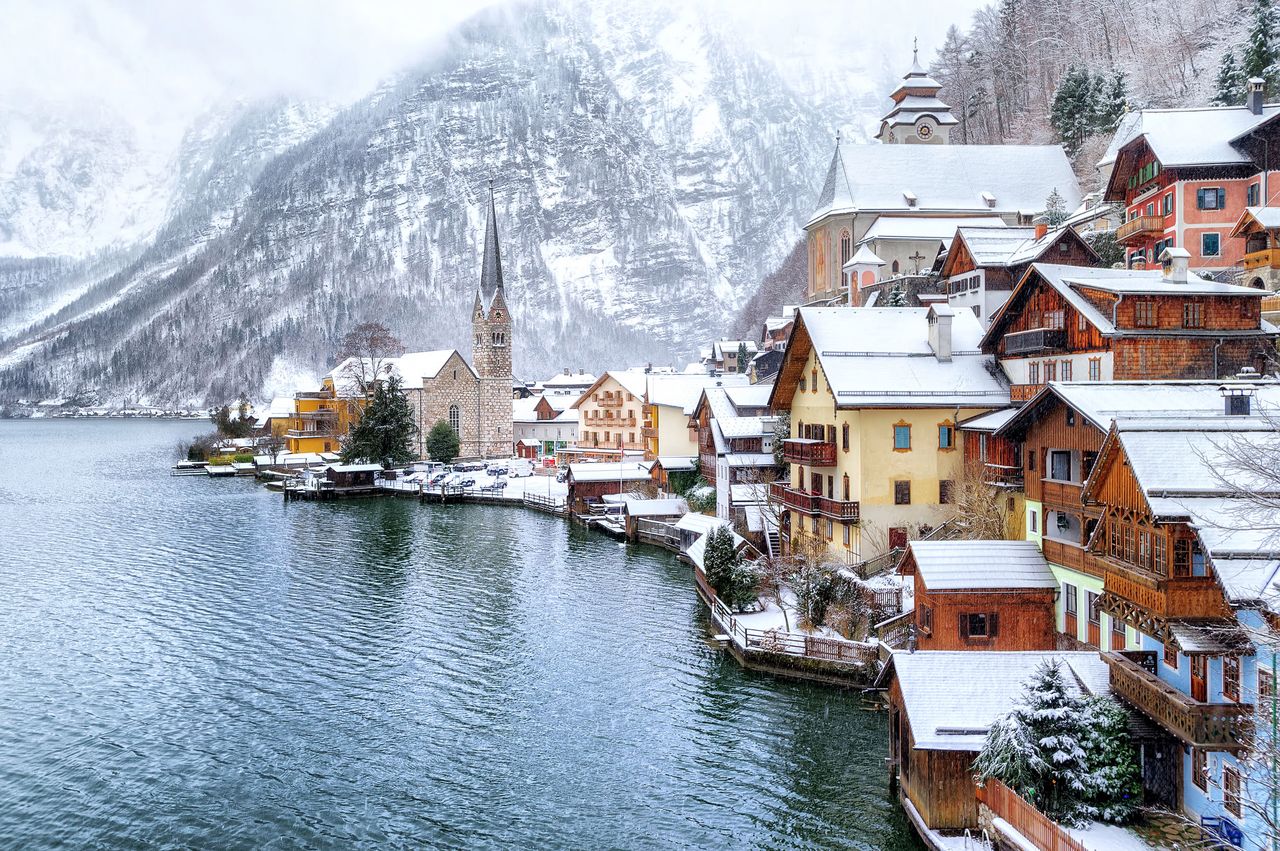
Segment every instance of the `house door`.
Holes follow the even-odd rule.
[[[904,527],[894,527],[889,529],[889,545],[890,549],[902,549],[906,547],[907,543],[907,529]]]
[[[1194,700],[1202,702],[1207,702],[1207,657],[1200,655],[1192,655],[1190,659],[1190,671],[1191,695]]]

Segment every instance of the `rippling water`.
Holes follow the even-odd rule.
[[[507,848],[912,848],[905,824],[885,794],[884,717],[859,710],[849,695],[746,673],[706,643],[707,628],[685,568],[661,550],[624,546],[542,515],[500,507],[432,506],[387,499],[332,504],[290,503],[249,481],[169,477],[173,446],[200,424],[110,421],[0,422],[0,845],[16,847],[334,847],[354,845]]]

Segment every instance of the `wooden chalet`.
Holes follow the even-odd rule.
[[[1280,290],[1280,198],[1275,206],[1265,207],[1250,206],[1245,209],[1231,231],[1230,237],[1244,240],[1244,254],[1242,260],[1245,284],[1251,287],[1273,291]]]
[[[590,462],[569,464],[566,479],[568,490],[568,505],[573,513],[582,514],[588,512],[593,504],[602,503],[604,495],[617,495],[642,488],[652,482],[648,465],[635,461],[616,462]]]
[[[992,541],[943,540],[910,542],[899,569],[902,574],[913,577],[916,645],[919,650],[1051,650],[1056,648],[1054,602],[1059,584],[1033,541]]]
[[[1032,227],[959,227],[941,260],[940,275],[945,282],[948,301],[953,308],[968,307],[986,324],[990,318],[1006,301],[1031,264],[1037,262],[1082,266],[1099,266],[1100,257],[1075,229],[1069,226],[1049,231],[1047,225],[1041,224]]]
[[[992,725],[1018,700],[1040,664],[1057,662],[1070,668],[1067,685],[1078,693],[1101,694],[1109,692],[1107,667],[1095,652],[1000,652],[988,651],[895,651],[876,682],[886,689],[890,723],[890,777],[911,822],[919,832],[959,833],[980,828],[972,765]]]
[[[993,318],[981,343],[982,351],[994,354],[1011,383],[1011,399],[1016,403],[1025,401],[1047,382],[1214,378],[1232,375],[1245,366],[1263,372],[1274,353],[1277,330],[1261,319],[1261,291],[1204,279],[1188,271],[1186,251],[1173,247],[1162,254],[1166,266],[1158,271],[1121,270],[1033,263],[1009,299]]]
[[[1280,198],[1276,191],[1280,150],[1280,104],[1262,104],[1263,80],[1250,81],[1246,105],[1204,108],[1139,110],[1125,115],[1100,166],[1106,178],[1104,200],[1122,206],[1125,220],[1115,231],[1116,240],[1124,247],[1130,267],[1155,262],[1165,247],[1174,246],[1187,250],[1194,268],[1216,272],[1239,267],[1247,251],[1244,241],[1227,236],[1245,207],[1276,205]]]

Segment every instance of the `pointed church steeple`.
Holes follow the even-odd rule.
[[[951,126],[958,123],[947,104],[938,98],[942,86],[920,66],[918,54],[918,41],[913,41],[913,60],[911,68],[903,78],[903,82],[890,95],[894,105],[890,112],[883,117],[877,139],[884,143],[947,143]]]
[[[493,184],[492,177],[488,181],[489,205],[484,243],[482,269],[480,288],[480,296],[486,311],[492,303],[494,295],[503,290],[503,278],[500,249],[497,228]]]

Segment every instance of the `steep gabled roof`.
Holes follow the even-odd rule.
[[[1188,108],[1184,109],[1147,109],[1132,113],[1121,122],[1100,165],[1116,161],[1120,153],[1140,138],[1144,139],[1163,167],[1251,164],[1253,159],[1235,144],[1244,136],[1280,114],[1280,104],[1264,105],[1261,116],[1254,114],[1246,106]]]
[[[801,308],[770,403],[775,410],[788,408],[801,370],[811,351],[818,351],[818,362],[839,408],[960,406],[967,407],[1007,407],[1010,393],[990,358],[977,350],[982,335],[981,324],[969,308],[955,309],[951,320],[952,354],[950,361],[939,360],[929,344],[929,310],[946,310],[944,305],[931,308]]]
[[[896,212],[946,214],[967,213],[993,215],[1042,210],[1049,194],[1056,188],[1070,210],[1080,205],[1081,193],[1070,163],[1060,146],[857,144],[845,141],[837,143],[816,208],[806,228],[829,215],[862,212]],[[906,192],[915,197],[915,204],[909,203]],[[984,194],[994,199],[990,204]]]
[[[976,540],[911,541],[907,560],[921,577],[926,588],[931,591],[987,590],[1015,589],[1020,590],[1057,589],[1058,583],[1035,541]]]

